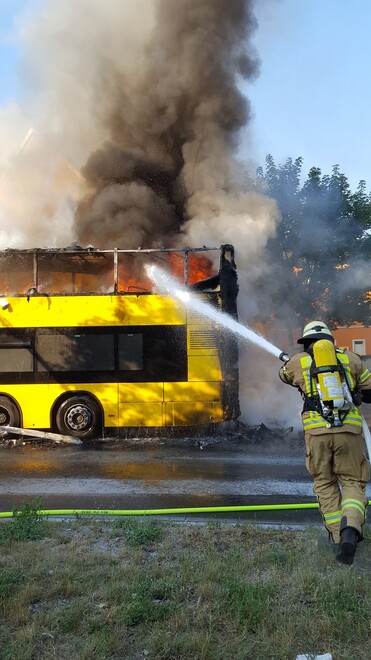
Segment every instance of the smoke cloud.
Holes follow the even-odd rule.
[[[265,244],[275,233],[279,215],[275,201],[248,188],[244,175],[245,166],[235,158],[240,132],[251,124],[251,105],[241,89],[258,75],[259,63],[252,41],[257,25],[254,13],[254,0],[78,0],[51,3],[39,0],[33,13],[18,20],[18,30],[24,54],[22,68],[23,99],[15,113],[3,108],[3,115],[15,117],[17,127],[34,127],[34,148],[23,149],[26,159],[15,153],[0,164],[4,182],[0,185],[0,247],[65,246],[73,241],[101,248],[137,248],[234,244],[240,283],[239,312],[243,323],[258,317],[262,302],[255,294],[256,278],[269,274],[269,265],[264,257]]]
[[[240,368],[241,372],[240,385],[240,402],[243,413],[243,419],[252,425],[258,425],[264,422],[266,426],[273,428],[279,426],[286,428],[291,426],[297,432],[302,430],[301,411],[303,406],[301,398],[295,388],[286,386],[279,380],[278,373],[280,365],[272,359],[270,355],[249,344],[242,344],[240,348]]]

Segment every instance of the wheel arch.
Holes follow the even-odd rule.
[[[1,404],[1,400],[3,397],[7,399],[16,407],[19,417],[19,427],[23,429],[23,412],[21,407],[17,399],[11,395],[6,392],[4,392],[0,391],[0,406]]]

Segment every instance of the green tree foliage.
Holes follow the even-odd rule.
[[[351,192],[347,177],[340,172],[338,164],[333,167],[331,176],[323,175],[318,167],[311,167],[306,180],[302,183],[302,158],[289,159],[278,167],[270,154],[266,159],[265,171],[260,167],[257,172],[258,185],[268,194],[276,199],[282,216],[275,236],[268,245],[268,255],[274,267],[270,289],[275,309],[275,315],[284,319],[296,315],[296,323],[301,327],[308,319],[319,318],[331,324],[349,324],[354,321],[360,321],[367,325],[371,324],[371,226],[371,195],[366,193],[365,181],[361,181],[355,193]],[[265,290],[267,282],[259,284]]]

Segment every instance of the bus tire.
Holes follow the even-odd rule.
[[[98,438],[102,431],[101,412],[98,403],[93,399],[87,396],[77,396],[69,398],[62,403],[58,409],[56,415],[56,424],[60,433],[83,439],[87,439]]]
[[[21,423],[20,413],[17,406],[11,399],[6,396],[2,395],[0,398],[0,426],[11,426],[19,428]]]

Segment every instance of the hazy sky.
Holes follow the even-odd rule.
[[[279,163],[289,157],[303,156],[304,160],[303,171],[305,175],[312,165],[320,166],[323,173],[330,173],[333,164],[339,164],[341,171],[348,176],[352,189],[356,188],[360,179],[366,179],[367,190],[371,189],[370,139],[371,135],[371,91],[370,64],[371,0],[258,0],[256,12],[259,24],[255,42],[261,61],[261,74],[247,90],[254,111],[253,132],[255,153],[259,161],[263,161],[266,154],[270,152]]]
[[[348,176],[352,189],[355,189],[360,179],[366,179],[367,188],[371,190],[370,149],[371,115],[370,110],[371,99],[369,66],[370,60],[371,0],[256,0],[256,11],[259,27],[254,39],[261,62],[260,76],[245,89],[252,104],[253,116],[250,139],[242,141],[241,152],[263,165],[266,153],[271,153],[278,163],[289,157],[303,156],[304,160],[303,173],[307,173],[312,164],[321,167],[323,173],[331,173],[332,165],[339,164],[341,171]],[[0,0],[0,106],[22,98],[22,81],[17,74],[20,54],[15,27],[24,8],[31,9],[38,4],[37,0]],[[64,0],[48,0],[55,3]]]
[[[0,104],[4,104],[13,100],[18,97],[20,90],[20,82],[17,75],[18,60],[20,55],[16,35],[16,26],[19,14],[26,6],[32,4],[26,0],[0,0]]]

